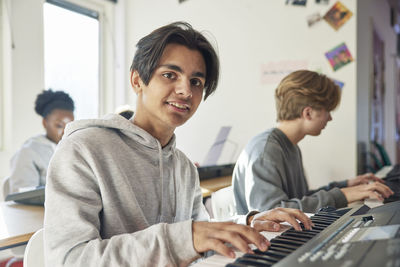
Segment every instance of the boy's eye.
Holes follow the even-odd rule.
[[[192,79],[191,81],[191,85],[194,86],[198,87],[202,87],[202,81],[198,79]]]
[[[172,73],[168,72],[169,73],[163,73],[162,76],[168,79],[172,79],[176,76]]]

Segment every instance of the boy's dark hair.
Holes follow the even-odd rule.
[[[47,90],[43,90],[42,93],[38,94],[35,103],[35,112],[44,118],[48,115],[55,109],[59,109],[63,110],[74,111],[74,102],[70,96],[66,93],[62,91],[52,91],[52,88]]]
[[[322,74],[316,72],[305,70],[300,70],[291,73],[284,78],[283,79],[278,86],[275,92],[275,96],[277,115],[277,121],[288,120],[293,120],[300,117],[303,109],[309,106],[318,110],[325,109],[329,112],[333,110],[339,105],[341,94],[340,87],[334,83],[331,79]]]
[[[206,79],[204,89],[205,91],[204,100],[211,94],[214,92],[217,86],[219,77],[219,59],[213,47],[205,37],[201,33],[196,30],[194,30],[190,24],[185,22],[175,22],[157,29],[141,39],[136,45],[137,49],[130,70],[132,71],[137,70],[140,77],[145,84],[148,85],[163,53],[166,46],[171,43],[174,43],[186,46],[190,49],[197,50],[202,54],[206,65]]]

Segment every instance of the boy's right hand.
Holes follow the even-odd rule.
[[[270,245],[270,242],[258,231],[276,231],[280,229],[280,223],[287,221],[297,230],[302,230],[298,222],[298,221],[303,223],[306,229],[311,229],[312,223],[310,219],[302,212],[298,210],[285,208],[276,208],[271,210],[256,214],[251,220],[254,227],[238,224],[231,222],[193,222],[192,225],[193,243],[195,250],[199,253],[205,252],[209,250],[214,250],[225,256],[235,258],[235,253],[231,247],[226,246],[225,242],[229,243],[244,253],[253,253],[248,244],[254,244],[262,251],[266,251]],[[273,225],[277,225],[279,229],[269,229]]]
[[[349,203],[357,201],[366,199],[367,198],[377,199],[381,201],[383,201],[383,199],[388,197],[394,193],[389,187],[384,184],[380,182],[372,182],[374,183],[365,184],[361,184],[356,186],[348,187],[341,188],[342,193],[344,194],[348,202]]]
[[[192,222],[193,244],[195,249],[199,254],[209,250],[213,250],[227,257],[235,258],[235,254],[233,248],[227,246],[225,242],[229,243],[244,253],[253,253],[248,244],[254,244],[262,251],[266,251],[270,244],[268,240],[256,230],[250,226],[242,225],[231,222]]]

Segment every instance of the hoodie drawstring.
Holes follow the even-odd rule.
[[[159,168],[161,184],[161,199],[160,208],[161,210],[158,215],[164,217],[164,211],[165,213],[164,204],[164,186],[163,167],[163,163],[162,150],[161,143],[157,142],[159,158]],[[176,215],[176,206],[177,202],[176,197],[176,184],[174,172],[172,172],[173,176],[172,175],[174,190],[174,192],[171,197],[173,198],[173,206],[172,204],[173,211],[172,209],[173,217],[173,222],[175,221]],[[161,221],[160,219],[159,217],[159,221]]]

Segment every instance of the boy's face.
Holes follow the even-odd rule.
[[[315,109],[312,109],[311,114],[311,119],[309,125],[309,133],[307,134],[314,136],[318,136],[321,132],[326,126],[328,122],[332,120],[331,113],[324,109],[319,110]]]
[[[137,108],[135,116],[135,122],[151,134],[154,131],[165,131],[172,134],[176,127],[181,125],[187,121],[196,111],[202,99],[204,86],[206,78],[206,66],[202,54],[196,50],[190,50],[185,46],[177,44],[168,44],[165,49],[157,67],[148,85],[143,84],[137,71],[133,71],[131,75],[131,83],[138,97],[137,102]]]

